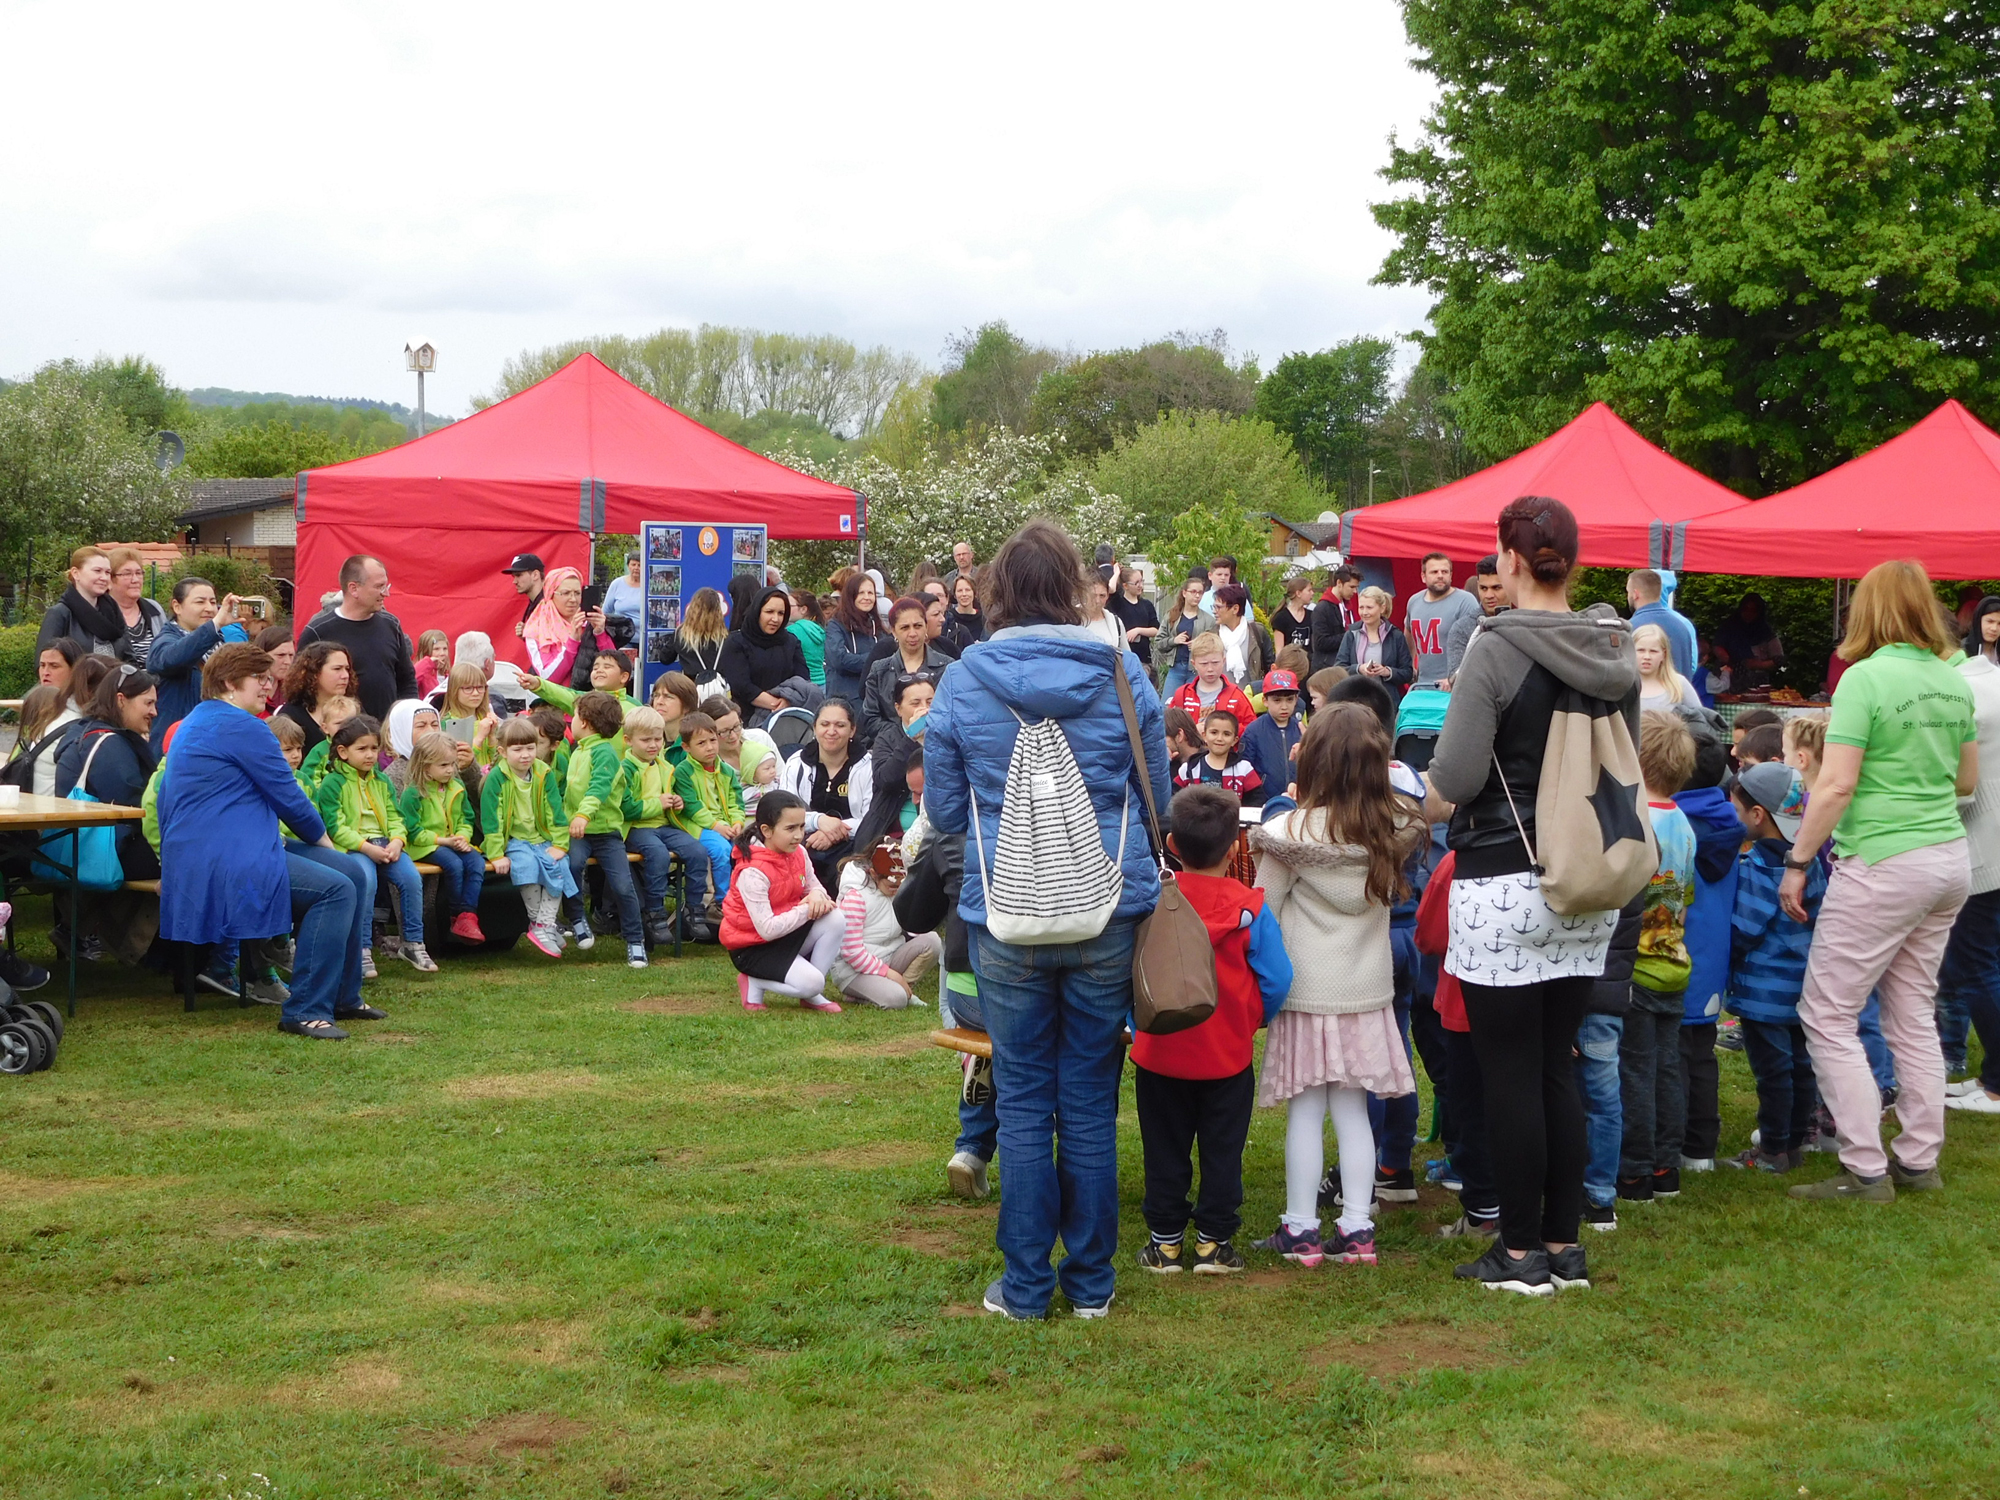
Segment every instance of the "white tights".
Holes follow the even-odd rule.
[[[1287,1200],[1284,1224],[1295,1233],[1318,1228],[1317,1192],[1324,1168],[1324,1122],[1330,1113],[1335,1128],[1344,1207],[1336,1225],[1349,1234],[1371,1227],[1376,1155],[1365,1090],[1324,1084],[1308,1087],[1288,1101],[1285,1159]]]
[[[748,979],[748,997],[753,1001],[761,1001],[766,994],[812,999],[823,998],[827,974],[844,938],[845,917],[838,907],[814,921],[799,956],[794,959],[782,985],[752,978]]]
[[[531,927],[537,928],[553,926],[560,911],[561,897],[555,892],[538,884],[518,886]]]

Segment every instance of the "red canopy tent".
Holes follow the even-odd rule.
[[[589,534],[634,533],[648,519],[763,524],[776,539],[858,538],[866,502],[852,490],[805,475],[738,446],[637,388],[587,352],[539,383],[470,417],[401,447],[297,476],[297,618],[310,618],[319,595],[336,587],[340,563],[355,552],[382,557],[394,589],[389,605],[413,637],[424,628],[486,631],[507,657],[522,604],[500,571],[516,552],[535,552],[552,568],[568,564],[588,573]]]
[[[2000,578],[2000,437],[1955,400],[1948,400],[1928,417],[1875,449],[1794,488],[1728,513],[1701,518],[1687,529],[1684,566],[1694,570],[1791,577],[1856,578],[1887,558],[1915,558],[1936,579]]]
[[[1678,567],[1676,543],[1685,521],[1742,509],[1751,503],[1648,442],[1599,401],[1541,442],[1476,474],[1428,492],[1347,512],[1343,517],[1342,551],[1364,557],[1413,558],[1431,551],[1447,552],[1461,567],[1494,550],[1496,516],[1509,501],[1527,494],[1560,499],[1576,513],[1580,527],[1580,561],[1589,566]]]

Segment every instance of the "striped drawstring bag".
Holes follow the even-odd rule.
[[[1049,718],[1031,726],[1015,712],[1020,727],[1010,759],[998,823],[995,857],[989,865],[975,792],[972,819],[986,901],[988,930],[1000,941],[1029,946],[1079,943],[1101,935],[1123,896],[1122,860],[1130,803],[1129,778],[1116,856],[1107,854],[1086,783],[1058,721]]]

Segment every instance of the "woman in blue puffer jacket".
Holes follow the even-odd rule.
[[[1113,649],[1083,627],[1079,601],[1086,569],[1071,539],[1053,523],[1036,520],[1004,543],[989,570],[991,636],[946,668],[926,728],[924,809],[930,822],[945,834],[967,832],[975,793],[985,849],[995,849],[1006,777],[1020,721],[1058,720],[1090,793],[1107,853],[1122,847],[1123,897],[1100,936],[1077,945],[1027,946],[998,941],[989,931],[977,843],[970,839],[959,907],[994,1052],[1002,1191],[997,1239],[1006,1261],[1004,1276],[986,1291],[985,1308],[1014,1317],[1044,1317],[1058,1282],[1079,1317],[1103,1316],[1112,1299],[1118,1211],[1116,1111],[1137,924],[1158,902],[1159,881],[1145,825],[1145,804],[1112,672],[1123,672],[1132,689],[1155,800],[1164,812],[1170,794],[1163,714],[1157,695],[1131,653]],[[1050,1253],[1059,1235],[1067,1253],[1059,1271],[1051,1270]]]

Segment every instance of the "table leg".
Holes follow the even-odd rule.
[[[77,952],[80,939],[80,828],[72,828],[70,832],[72,841],[72,855],[70,868],[71,926],[69,937],[67,1006],[69,1019],[74,1019],[77,989]]]

